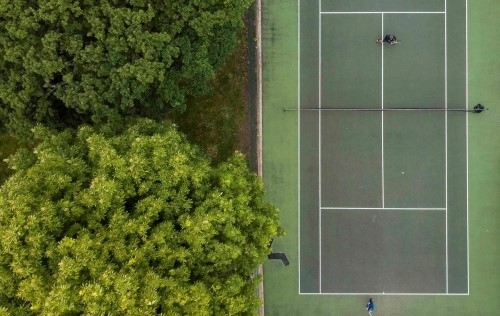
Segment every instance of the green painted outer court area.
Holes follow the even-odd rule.
[[[498,222],[500,218],[500,120],[499,110],[500,62],[496,53],[500,49],[499,26],[500,3],[490,1],[407,1],[403,0],[355,1],[324,0],[320,1],[263,2],[263,72],[264,178],[269,198],[280,208],[282,223],[288,235],[273,241],[273,251],[286,253],[292,265],[285,267],[278,261],[267,261],[264,267],[265,315],[364,315],[364,306],[369,296],[374,297],[379,315],[470,315],[495,314],[500,308],[500,271],[495,267],[500,259]],[[284,108],[431,108],[464,109],[478,103],[485,104],[489,111],[478,115],[464,112],[388,111],[283,111]],[[396,46],[377,46],[374,39],[383,33],[394,33],[402,42]]]

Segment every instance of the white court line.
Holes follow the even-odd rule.
[[[446,231],[445,235],[446,245],[446,293],[448,293],[449,287],[449,273],[448,250],[448,113],[449,112],[445,111],[445,164],[446,162],[445,171],[445,189],[446,219]],[[445,109],[448,109],[448,78],[447,67],[448,63],[447,56],[447,15],[445,12],[444,18],[445,45],[445,63],[444,67],[445,75]],[[444,1],[445,11],[447,13],[447,0]]]
[[[346,11],[323,11],[325,12],[320,12],[320,14],[444,14],[447,12],[441,11],[350,11],[352,12]]]
[[[381,159],[382,167],[381,165],[382,191],[382,207],[385,207],[385,181],[384,158],[384,113],[382,110],[381,115],[381,147],[382,145],[381,155],[382,155]],[[382,42],[381,49],[381,108],[384,109],[384,46]],[[381,36],[384,37],[384,15],[382,12],[381,17]]]
[[[298,225],[298,253],[299,257],[298,262],[298,287],[299,293],[301,288],[301,259],[301,247],[300,249],[301,241],[300,237],[301,235],[301,177],[300,140],[301,133],[300,132],[301,124],[300,109],[301,105],[300,92],[300,80],[301,76],[300,71],[300,35],[301,31],[300,26],[300,0],[298,0],[297,7],[298,20],[297,27],[297,42],[298,58],[297,65],[298,63],[297,78],[297,107],[299,110],[297,114],[297,142],[298,150],[297,154],[298,164],[298,168],[297,191]]]
[[[380,296],[467,296],[470,294],[468,293],[384,293],[386,292],[378,293],[380,292],[372,293],[305,293],[299,292],[299,295],[309,295],[314,296],[312,295],[325,296],[331,295],[334,296],[356,296],[360,295],[375,296],[375,295]]]
[[[322,293],[322,246],[321,241],[322,233],[321,226],[322,228],[321,217],[322,194],[321,179],[322,181],[321,174],[321,112],[323,111],[318,111],[318,168],[319,175],[318,176],[319,180],[319,184],[318,191],[319,198],[318,202],[320,206],[318,210],[319,220],[318,234],[319,238],[319,292]],[[318,107],[321,108],[321,71],[322,67],[321,52],[321,30],[322,26],[321,15],[321,0],[318,0],[319,4],[319,12],[318,16],[319,20],[319,61],[318,74],[319,78],[318,85]]]
[[[467,292],[471,291],[469,290],[470,279],[470,272],[469,263],[470,265],[469,256],[469,161],[468,138],[468,120],[469,116],[466,112],[466,199],[467,221]],[[465,21],[466,27],[466,34],[465,32],[466,40],[466,92],[465,90],[466,96],[466,109],[470,108],[469,107],[469,103],[468,78],[468,1],[466,0],[465,4],[466,4],[465,14],[466,16]]]
[[[364,207],[366,208],[360,207],[321,207],[322,210],[405,210],[426,211],[430,211],[434,210],[441,211],[446,211],[446,208],[422,208],[414,207],[416,208],[411,208],[405,207],[407,208],[374,208]]]

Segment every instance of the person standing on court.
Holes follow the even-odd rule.
[[[391,45],[398,44],[399,42],[396,37],[396,36],[389,34],[385,36],[384,39],[378,38],[377,37],[376,43],[381,44],[385,42],[390,44]]]
[[[372,298],[370,298],[369,301],[366,306],[366,310],[367,310],[370,316],[372,316],[373,311],[374,313],[375,306],[374,302]]]

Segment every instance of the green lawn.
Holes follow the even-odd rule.
[[[7,164],[4,160],[6,159],[16,151],[18,147],[18,143],[14,138],[7,135],[0,135],[0,185],[4,182],[12,172],[12,171],[8,169]]]
[[[224,66],[220,69],[211,83],[212,92],[205,96],[189,99],[185,113],[171,112],[168,117],[179,126],[179,130],[185,134],[190,142],[197,145],[217,163],[221,162],[228,158],[235,150],[240,150],[249,156],[249,140],[248,113],[246,88],[248,80],[247,58],[248,54],[246,33],[243,29],[239,34],[239,45],[234,54],[228,57]]]

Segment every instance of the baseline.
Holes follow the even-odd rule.
[[[319,13],[322,14],[446,14],[446,12],[444,11],[349,11],[323,11]]]
[[[377,295],[378,296],[468,296],[470,293],[397,293],[387,292],[365,293],[333,293],[335,292],[330,293],[326,292],[320,293],[313,293],[299,292],[299,295],[316,296],[316,295],[321,296],[356,296],[360,295],[373,296]]]
[[[359,207],[321,207],[321,210],[406,210],[425,211],[434,210],[441,211],[445,211],[448,209],[444,208],[420,208],[416,207],[412,208],[413,207],[397,208],[389,208],[383,207],[379,208],[373,207],[375,208]]]

